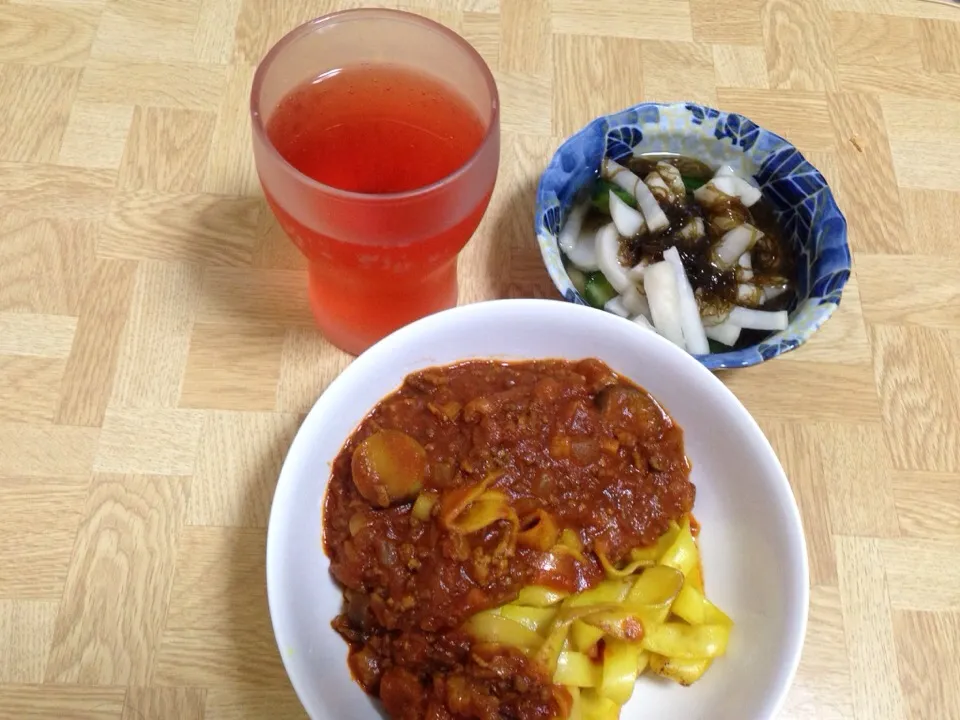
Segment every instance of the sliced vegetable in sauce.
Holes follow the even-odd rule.
[[[385,429],[370,435],[358,445],[352,456],[352,479],[360,494],[372,504],[386,508],[393,503],[414,498],[421,489],[426,463],[426,452],[421,444],[407,434],[397,430]]]
[[[652,328],[692,354],[701,355],[754,344],[785,326],[784,313],[794,304],[794,259],[780,232],[773,209],[750,178],[741,177],[729,164],[715,169],[693,158],[670,155],[642,155],[625,158],[621,164],[605,158],[598,177],[590,189],[586,215],[575,215],[572,228],[564,237],[564,259],[572,267],[571,280],[590,305]],[[665,259],[665,251],[674,250],[675,283],[657,269],[648,281],[648,269]],[[597,272],[605,278],[610,288],[595,284]],[[767,316],[736,312],[737,308],[754,312],[774,313]],[[574,229],[580,234],[571,247],[570,235]]]

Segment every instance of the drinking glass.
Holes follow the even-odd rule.
[[[394,330],[418,318],[457,304],[457,255],[474,232],[487,207],[496,180],[499,158],[499,98],[490,70],[474,48],[452,30],[416,14],[382,9],[360,9],[335,13],[310,21],[287,34],[268,52],[256,71],[251,94],[251,115],[256,166],[265,196],[282,229],[308,259],[309,303],[319,328],[330,342],[355,355]],[[424,75],[447,86],[474,110],[484,132],[478,148],[461,167],[434,183],[408,191],[377,194],[345,190],[316,181],[287,162],[270,141],[266,126],[283,97],[299,86],[332,72],[364,64],[389,64]]]

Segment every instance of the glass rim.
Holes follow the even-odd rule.
[[[438,22],[415,13],[384,8],[356,8],[329,13],[308,21],[292,29],[273,45],[257,66],[252,84],[250,98],[250,111],[252,128],[255,135],[265,146],[270,154],[288,174],[294,175],[297,180],[324,193],[346,199],[378,202],[409,199],[428,194],[455,181],[469,171],[479,160],[499,125],[500,104],[498,90],[491,70],[479,52],[458,33]],[[342,189],[316,180],[302,172],[283,157],[268,137],[264,117],[261,111],[259,97],[267,70],[281,53],[296,40],[324,25],[365,20],[377,17],[393,17],[399,21],[422,25],[447,37],[470,56],[478,67],[492,98],[487,126],[478,147],[465,162],[449,174],[429,184],[409,190],[387,193],[367,193]]]

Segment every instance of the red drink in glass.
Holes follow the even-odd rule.
[[[328,339],[348,352],[357,353],[393,330],[419,317],[456,304],[456,257],[482,218],[495,182],[499,152],[498,102],[495,85],[485,64],[468,44],[449,30],[416,15],[384,10],[363,10],[334,14],[300,27],[278,43],[261,64],[253,88],[254,149],[264,193],[281,226],[309,260],[310,303],[318,324]]]

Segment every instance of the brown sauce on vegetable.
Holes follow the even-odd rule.
[[[680,429],[650,395],[596,359],[577,361],[550,360],[513,363],[474,361],[410,374],[401,388],[381,401],[348,440],[335,460],[324,504],[324,543],[334,577],[344,589],[345,606],[333,626],[350,644],[350,667],[364,690],[380,697],[389,716],[397,720],[454,720],[459,718],[544,720],[565,716],[570,696],[519,650],[474,642],[460,627],[473,614],[514,600],[522,587],[537,584],[575,592],[592,587],[604,577],[597,551],[618,563],[634,548],[650,545],[692,509],[695,495]],[[504,500],[518,525],[499,519],[474,532],[452,532],[448,512],[470,489],[482,486]],[[540,547],[522,543],[523,533],[543,522],[549,543]],[[575,535],[581,558],[565,550],[563,531]],[[423,495],[434,500],[424,515]],[[411,441],[397,441],[401,432]]]
[[[699,203],[694,200],[693,192],[688,190],[682,204],[660,204],[671,223],[668,230],[652,238],[647,236],[632,244],[625,244],[624,252],[637,262],[644,260],[655,262],[663,259],[663,251],[676,244],[693,289],[706,293],[707,301],[735,304],[737,285],[735,274],[718,268],[710,261],[710,248],[723,237],[724,231],[710,223]],[[729,211],[737,217],[741,217],[765,234],[753,249],[753,273],[760,278],[784,278],[792,282],[794,272],[792,255],[784,244],[772,205],[764,196],[748,210],[736,197],[729,204]],[[694,158],[665,154],[648,154],[629,159],[626,165],[642,179],[653,171],[658,161],[666,161],[678,168],[684,178],[705,182],[713,177],[715,170]],[[693,217],[705,220],[706,235],[697,242],[686,242],[676,233]],[[787,294],[764,306],[764,309],[776,310],[786,307],[791,297]]]
[[[621,238],[621,264],[631,267],[643,261],[651,263],[662,261],[664,250],[676,246],[693,289],[701,305],[715,308],[719,316],[737,302],[738,283],[737,271],[717,267],[711,260],[711,250],[730,228],[720,226],[710,218],[693,196],[694,187],[704,184],[714,176],[715,169],[694,158],[670,154],[646,154],[621,161],[642,180],[655,169],[658,162],[664,161],[676,166],[687,185],[686,196],[676,203],[659,202],[670,223],[668,229],[655,235],[646,233],[637,238]],[[764,196],[748,210],[737,198],[731,198],[722,215],[732,223],[748,222],[764,233],[752,250],[753,283],[758,285],[783,284],[788,286],[787,292],[762,304],[761,309],[775,311],[789,308],[795,296],[795,260],[781,233],[772,204]],[[705,234],[694,240],[685,239],[680,231],[692,220],[698,218],[704,222]],[[769,332],[744,330],[735,347],[739,348],[753,345],[768,336]],[[584,227],[591,228],[609,222],[609,216],[593,207],[584,222]]]

